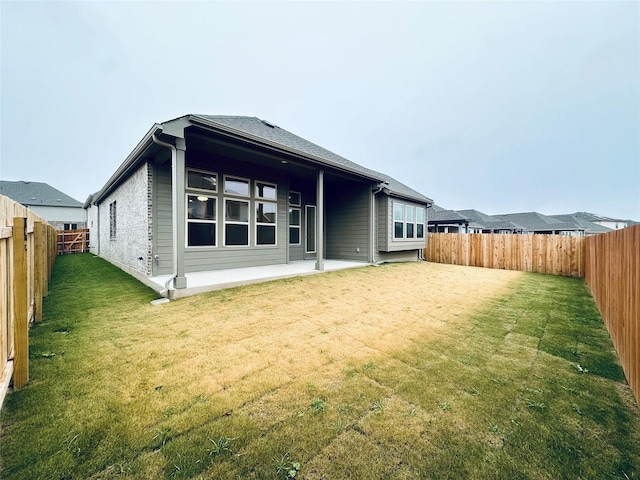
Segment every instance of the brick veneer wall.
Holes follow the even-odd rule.
[[[152,259],[152,249],[151,234],[152,230],[151,217],[152,182],[152,170],[151,165],[145,163],[111,194],[102,200],[99,211],[100,235],[100,255],[111,262],[146,275],[151,275]],[[110,204],[116,201],[116,235],[114,239],[110,239]]]

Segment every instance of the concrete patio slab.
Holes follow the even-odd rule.
[[[315,260],[292,262],[288,264],[283,264],[198,272],[186,273],[187,287],[183,289],[173,289],[169,291],[169,298],[179,298],[215,290],[291,277],[321,273],[328,271],[362,267],[370,265],[370,263],[324,259],[324,271],[315,270]],[[159,293],[164,290],[166,281],[170,279],[170,275],[163,275],[148,278],[147,284]]]

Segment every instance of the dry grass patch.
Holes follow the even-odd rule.
[[[313,478],[572,478],[585,477],[636,478],[638,471],[639,415],[623,380],[609,340],[583,282],[538,275],[422,263],[388,265],[333,272],[208,293],[153,307],[148,303],[154,294],[101,260],[86,255],[59,258],[43,323],[32,330],[32,382],[28,389],[10,394],[2,414],[2,478]]]

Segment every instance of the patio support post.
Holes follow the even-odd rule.
[[[174,179],[174,188],[176,189],[175,202],[174,228],[176,233],[174,247],[177,253],[176,270],[176,276],[174,280],[174,288],[178,289],[187,287],[187,283],[184,266],[185,238],[186,221],[185,218],[185,160],[186,142],[184,138],[176,138],[176,159],[173,171]]]
[[[323,170],[319,170],[317,180],[317,205],[316,228],[316,270],[320,271],[324,270],[324,261],[323,257],[324,253],[324,247],[323,243],[324,237],[324,232],[323,228],[324,224],[324,174]]]

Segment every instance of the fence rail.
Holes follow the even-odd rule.
[[[424,253],[426,260],[430,262],[532,272],[577,277],[584,277],[584,237],[556,235],[474,234],[437,233],[429,233],[427,244]]]
[[[28,330],[30,323],[42,320],[42,298],[48,294],[48,284],[55,259],[56,237],[55,230],[45,220],[23,206],[0,194],[0,406],[12,377],[15,388],[22,388],[28,381]]]
[[[586,238],[586,259],[585,278],[611,337],[629,384],[640,405],[640,224],[621,230]]]
[[[89,251],[89,229],[80,229],[78,230],[73,230],[57,231],[57,254],[84,253]]]

